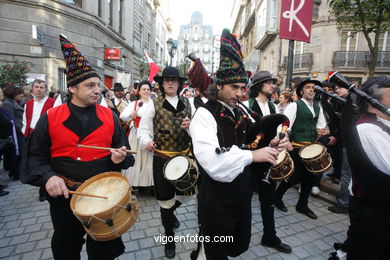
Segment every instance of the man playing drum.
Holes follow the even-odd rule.
[[[276,149],[268,147],[252,151],[240,149],[245,142],[251,127],[251,121],[243,115],[237,106],[237,100],[243,95],[247,82],[247,75],[243,66],[241,49],[239,44],[233,35],[226,29],[222,32],[221,41],[221,51],[220,66],[216,74],[216,86],[211,86],[208,95],[209,100],[203,107],[199,107],[193,118],[190,129],[194,150],[194,154],[199,164],[202,175],[199,189],[198,204],[198,215],[200,226],[200,233],[204,238],[209,236],[210,240],[198,244],[198,250],[191,254],[192,259],[228,259],[228,256],[237,256],[246,251],[249,245],[251,233],[251,199],[252,193],[251,172],[248,166],[253,162],[267,162],[275,164],[278,154]],[[224,241],[222,236],[233,237],[233,241]],[[283,140],[280,145],[284,145],[287,141]]]
[[[182,196],[178,197],[174,195],[183,195],[183,193],[178,191],[172,183],[165,179],[163,169],[168,160],[174,156],[179,155],[185,155],[189,153],[190,145],[191,140],[187,132],[190,124],[191,111],[191,107],[188,99],[179,95],[185,79],[179,75],[179,71],[173,67],[166,67],[163,71],[161,76],[156,76],[154,79],[159,85],[162,95],[147,104],[144,110],[142,119],[137,134],[141,147],[145,147],[149,152],[154,151],[153,164],[153,174],[156,196],[160,206],[161,218],[164,227],[168,242],[165,246],[165,256],[172,259],[175,255],[175,243],[173,240],[174,233],[173,229],[179,227],[180,224],[174,214],[174,210],[181,205]]]
[[[296,92],[300,99],[295,102],[290,104],[286,109],[284,114],[289,118],[291,131],[290,138],[294,148],[290,155],[294,161],[295,171],[293,174],[288,180],[281,182],[276,191],[275,198],[275,206],[284,212],[288,211],[282,200],[282,198],[286,191],[293,185],[301,183],[301,189],[299,199],[296,207],[296,211],[316,220],[317,216],[308,206],[308,200],[312,186],[315,180],[315,175],[307,170],[304,166],[302,161],[298,154],[301,147],[316,141],[318,134],[322,135],[326,135],[326,121],[322,109],[318,104],[313,102],[315,94],[314,91],[314,86],[317,85],[321,86],[320,81],[307,79],[298,84]]]
[[[269,164],[261,163],[253,163],[251,166],[251,170],[255,176],[255,182],[254,180],[255,189],[258,191],[261,208],[261,213],[264,230],[261,244],[265,246],[272,247],[281,252],[287,253],[291,253],[292,248],[288,245],[281,242],[280,238],[277,237],[275,228],[274,211],[274,201],[276,185],[276,181],[270,178],[268,183],[261,180],[264,179],[269,168]],[[268,71],[257,71],[252,78],[252,83],[250,87],[250,98],[248,101],[249,108],[256,112],[258,115],[265,116],[272,114],[278,113],[277,106],[267,99],[272,93],[277,79],[272,77]]]
[[[54,232],[51,243],[53,255],[56,260],[80,259],[80,252],[85,241],[84,237],[86,233],[82,224],[73,214],[70,208],[70,201],[68,189],[74,190],[83,182],[91,177],[103,172],[125,169],[134,164],[134,157],[125,153],[126,147],[129,149],[128,141],[116,115],[109,109],[97,104],[100,94],[99,86],[100,78],[91,65],[65,36],[60,35],[61,46],[67,66],[66,70],[68,90],[71,96],[70,101],[50,110],[40,118],[29,141],[27,149],[27,155],[23,163],[24,169],[21,179],[24,183],[44,187],[48,194],[47,199],[50,204],[50,212],[54,228]],[[124,253],[124,246],[120,237],[109,241],[99,242],[87,236],[87,251],[89,259],[113,259]],[[86,148],[77,148],[78,144],[121,148],[108,150],[93,150]]]

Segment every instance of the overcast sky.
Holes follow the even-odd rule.
[[[173,20],[173,37],[177,39],[180,29],[180,25],[188,24],[190,23],[191,15],[196,11],[200,11],[203,15],[203,24],[213,26],[213,34],[221,34],[223,28],[227,28],[232,29],[233,24],[231,16],[231,12],[233,7],[234,0],[170,0],[170,9]]]

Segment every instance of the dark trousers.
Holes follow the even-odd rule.
[[[246,167],[243,174],[249,177],[242,178],[242,182],[231,183],[231,186],[235,184],[243,187],[245,192],[239,193],[230,192],[230,194],[218,192],[214,189],[203,190],[201,185],[198,204],[199,213],[200,231],[204,238],[210,240],[203,243],[207,259],[226,260],[228,256],[235,257],[248,250],[251,236],[251,200],[252,192],[250,182],[250,172],[244,172],[249,171],[249,167]],[[221,239],[221,236],[232,238],[229,242],[215,241],[216,238]],[[227,191],[230,184],[226,183]],[[202,182],[204,180],[203,175]]]
[[[259,167],[258,168],[259,164],[254,163],[251,168],[252,174],[254,178],[253,182],[257,189],[259,197],[263,227],[263,233],[262,242],[271,245],[276,245],[281,243],[281,241],[276,235],[274,215],[274,210],[276,182],[269,177],[269,183],[262,181],[266,175],[268,168],[263,167]]]
[[[153,174],[154,184],[156,195],[156,199],[159,200],[169,200],[174,198],[176,194],[178,195],[182,195],[184,194],[178,191],[177,191],[173,184],[169,182],[165,179],[163,171],[165,163],[169,160],[161,158],[160,157],[154,156],[153,161]]]
[[[348,237],[346,242],[347,260],[386,260],[390,259],[390,252],[389,248],[390,238],[390,209],[379,209],[362,202],[358,198],[351,197],[349,206],[350,222],[350,226],[347,235]]]
[[[302,210],[308,209],[308,200],[313,184],[316,180],[316,175],[308,171],[305,167],[302,161],[299,156],[299,148],[294,148],[290,154],[294,162],[295,168],[294,173],[289,177],[287,181],[281,181],[281,182],[276,191],[275,198],[277,200],[282,200],[283,196],[288,189],[292,186],[301,183],[301,189],[299,199],[296,207]]]
[[[70,208],[70,199],[58,198],[47,197],[50,204],[50,212],[54,229],[51,245],[54,259],[59,260],[79,260],[82,247],[85,242],[84,237],[86,233],[81,223],[73,214]],[[117,257],[123,253],[125,248],[121,238],[117,238],[109,241],[95,241],[89,236],[87,236],[86,246],[89,260],[111,260]]]

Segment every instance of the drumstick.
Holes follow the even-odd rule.
[[[78,144],[77,147],[82,148],[88,148],[97,149],[104,150],[119,149],[117,148],[101,147],[95,146],[91,146]],[[129,150],[125,150],[126,153],[134,154],[138,153],[137,152]]]
[[[104,196],[95,195],[91,194],[82,193],[69,190],[68,189],[68,193],[81,196],[95,197],[97,198],[108,199],[108,197]]]

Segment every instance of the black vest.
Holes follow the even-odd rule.
[[[357,127],[352,127],[354,141],[349,152],[348,150],[350,164],[352,172],[352,189],[355,196],[365,202],[378,208],[390,209],[390,175],[383,172],[373,165],[364,150],[357,132]],[[390,135],[390,129],[382,123],[376,120],[376,117],[372,115],[367,115],[358,120],[357,124],[368,123],[374,124],[380,127]]]
[[[251,121],[244,117],[242,112],[239,120],[237,120],[230,110],[217,101],[209,101],[204,106],[213,116],[217,124],[217,134],[220,146],[221,147],[230,147],[234,145],[240,146],[245,143],[246,138],[251,126]],[[251,178],[249,170],[242,171],[244,172],[240,174],[230,183],[219,182],[214,180],[205,172],[199,164],[202,175],[200,187],[200,200],[215,197],[223,197],[223,200],[235,201],[239,201],[244,198],[246,198],[251,192],[250,184],[251,182]]]

